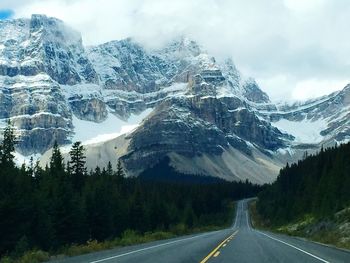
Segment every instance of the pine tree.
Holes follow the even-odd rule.
[[[50,161],[50,171],[52,175],[62,175],[64,172],[64,167],[63,158],[58,145],[57,141],[55,141],[52,152],[52,155]]]
[[[73,177],[72,181],[74,186],[76,190],[80,191],[81,190],[83,185],[84,185],[84,178],[87,173],[87,171],[85,166],[86,160],[85,162],[86,157],[84,153],[85,151],[84,147],[82,146],[81,142],[75,142],[72,147],[69,153],[70,153],[70,160],[69,164],[70,172]]]
[[[71,175],[71,171],[70,162],[67,162],[66,165],[66,173],[69,175]]]
[[[10,121],[8,121],[8,124],[4,131],[4,138],[2,144],[1,158],[1,162],[4,166],[5,167],[14,167],[14,157],[13,153],[15,150],[16,138],[14,132],[15,131]]]
[[[0,165],[1,167],[2,161],[3,151],[2,146],[1,144],[0,147]]]
[[[107,165],[107,172],[106,170],[107,174],[107,175],[112,176],[113,174],[113,170],[111,162],[109,161]]]
[[[125,176],[124,172],[120,159],[118,159],[117,166],[117,176],[119,177],[123,177]]]
[[[101,170],[99,166],[98,165],[95,169],[94,174],[96,176],[100,176],[101,174]]]
[[[28,169],[28,173],[30,176],[34,176],[34,159],[31,155]]]
[[[85,166],[86,160],[85,162],[86,157],[85,154],[85,150],[82,144],[79,141],[74,143],[69,153],[70,155],[70,169],[72,174],[75,175],[82,175],[86,174],[86,170]]]

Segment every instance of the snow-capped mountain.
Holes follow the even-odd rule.
[[[294,135],[295,137],[294,144],[324,144],[326,145],[345,142],[350,139],[350,85],[348,85],[342,90],[320,98],[290,105],[277,105],[276,111],[269,111],[266,116],[272,121],[273,125],[284,131]]]
[[[8,118],[17,126],[19,139],[17,151],[23,155],[44,154],[41,161],[44,165],[55,139],[62,145],[69,145],[72,141],[81,140],[87,145],[88,166],[103,165],[120,157],[129,175],[136,175],[168,156],[171,165],[181,172],[216,176],[230,180],[247,179],[259,183],[269,182],[275,179],[280,167],[288,160],[294,160],[306,149],[315,149],[323,143],[331,144],[335,142],[347,140],[349,135],[349,118],[350,88],[316,100],[292,105],[277,105],[271,102],[267,94],[263,92],[253,78],[243,79],[231,58],[219,62],[194,41],[185,37],[176,39],[162,48],[155,50],[146,49],[131,39],[110,42],[87,48],[83,46],[80,34],[59,20],[41,15],[33,15],[30,19],[0,20],[0,125],[4,126]]]

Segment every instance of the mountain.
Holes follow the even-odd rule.
[[[72,141],[82,140],[87,149],[87,157],[89,168],[99,165],[104,167],[110,160],[113,164],[120,157],[129,176],[135,176],[168,157],[170,166],[183,173],[215,176],[229,180],[250,180],[257,183],[272,182],[285,162],[298,159],[305,150],[316,151],[322,143],[330,144],[348,139],[349,86],[344,90],[316,100],[291,105],[273,104],[253,78],[243,78],[231,59],[218,60],[206,52],[204,48],[194,41],[185,37],[178,38],[159,49],[148,49],[131,39],[113,41],[96,46],[84,47],[80,34],[59,20],[41,15],[33,15],[30,19],[0,20],[0,126],[4,126],[9,118],[17,128],[19,141],[17,147],[18,157],[41,154],[41,163],[45,166],[55,139],[62,146],[69,146]]]
[[[98,83],[98,77],[82,45],[80,34],[71,29],[61,21],[40,15],[33,15],[31,19],[23,19],[0,21],[0,97],[1,105],[0,116],[3,120],[9,118],[17,128],[21,139],[18,146],[19,151],[25,154],[29,154],[37,152],[42,152],[52,145],[55,139],[61,144],[70,142],[68,138],[73,129],[72,120],[72,112],[65,99],[62,87],[66,85],[70,86],[85,82]]]
[[[296,144],[318,144],[331,145],[335,142],[341,143],[350,139],[350,85],[348,85],[342,90],[320,98],[290,105],[277,105],[277,109],[267,112],[260,112],[264,115],[278,128],[296,136],[294,142]]]

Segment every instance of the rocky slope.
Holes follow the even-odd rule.
[[[16,150],[23,155],[46,152],[56,139],[61,145],[68,145],[74,140],[83,140],[87,146],[89,166],[104,165],[110,160],[114,163],[120,156],[129,175],[135,175],[167,156],[175,168],[185,173],[214,175],[230,180],[247,179],[260,183],[272,181],[280,168],[287,160],[296,160],[305,149],[317,149],[323,143],[331,144],[337,141],[343,141],[349,139],[349,86],[344,90],[316,100],[292,105],[277,105],[271,102],[267,94],[263,92],[252,78],[243,78],[231,59],[217,61],[195,42],[187,38],[179,38],[157,50],[147,50],[131,39],[110,42],[89,48],[83,46],[80,34],[59,20],[40,15],[34,15],[29,19],[0,21],[0,127],[10,119],[18,129],[19,143]],[[49,152],[41,159],[44,165]],[[310,129],[300,129],[301,125]]]
[[[292,155],[296,150],[301,149],[312,151],[325,147],[331,146],[349,141],[350,137],[350,86],[348,85],[342,90],[317,99],[291,104],[281,104],[267,110],[260,110],[259,115],[271,122],[273,126],[277,127],[281,131],[293,135],[294,139],[288,144]]]

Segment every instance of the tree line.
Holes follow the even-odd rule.
[[[350,197],[349,193],[350,185],[350,143],[325,149],[322,148],[318,154],[312,155],[305,155],[303,160],[287,166],[281,170],[279,175],[276,181],[259,194],[257,205],[258,212],[267,220],[272,224],[277,225],[300,219],[306,215],[311,215],[317,218],[331,217],[334,213],[350,205]]]
[[[82,244],[90,240],[96,240],[101,241],[119,237],[128,229],[142,233],[158,230],[166,231],[178,226],[188,229],[209,225],[221,225],[234,217],[229,213],[228,204],[232,200],[254,195],[259,191],[260,187],[247,183],[232,183],[221,181],[209,184],[186,184],[179,182],[164,182],[125,177],[121,162],[117,162],[117,171],[113,170],[110,162],[106,168],[97,167],[92,171],[88,172],[86,168],[84,148],[80,142],[74,143],[69,153],[71,159],[66,165],[59,147],[55,142],[49,164],[44,169],[37,163],[31,161],[29,165],[16,166],[14,159],[15,141],[14,128],[9,124],[4,131],[4,138],[0,146],[0,257],[5,254],[9,255],[22,253],[30,249],[39,249],[47,251],[56,251],[63,247],[73,244]]]

